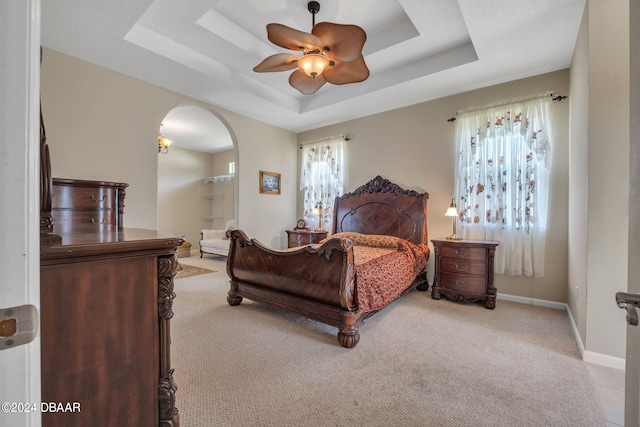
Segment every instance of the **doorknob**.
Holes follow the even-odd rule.
[[[0,309],[0,350],[3,350],[31,342],[36,337],[38,326],[38,312],[36,307],[32,305],[23,305],[23,306]]]
[[[638,326],[638,315],[635,308],[640,308],[640,294],[632,294],[621,292],[616,292],[616,302],[619,307],[627,310],[627,314],[626,319],[629,324],[633,326]]]

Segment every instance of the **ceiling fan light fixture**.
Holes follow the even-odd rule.
[[[306,54],[298,60],[298,66],[304,73],[310,77],[314,78],[322,74],[324,70],[329,64],[330,62],[328,58],[321,54],[315,53]]]
[[[311,95],[321,88],[325,83],[339,85],[362,82],[369,77],[369,71],[364,60],[362,50],[367,37],[365,31],[357,25],[322,22],[315,25],[315,14],[321,9],[318,1],[310,1],[307,8],[312,15],[312,28],[310,33],[297,30],[282,24],[272,23],[266,25],[268,40],[279,47],[303,53],[302,57],[292,54],[280,53],[268,56],[252,70],[259,73],[294,70],[289,77],[289,84],[304,95]]]

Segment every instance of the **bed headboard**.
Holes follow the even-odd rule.
[[[377,176],[354,191],[335,198],[334,211],[333,233],[346,231],[368,234],[390,235],[403,238],[417,244],[428,243],[427,220],[427,207],[428,193],[420,193],[410,190],[406,190],[384,178]]]

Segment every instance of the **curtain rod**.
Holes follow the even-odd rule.
[[[451,118],[447,119],[448,122],[454,122],[459,114],[471,112],[478,111],[485,109],[498,107],[515,103],[529,101],[531,100],[544,98],[548,96],[552,96],[552,101],[561,101],[567,98],[567,96],[561,95],[557,95],[554,97],[553,91],[548,91],[543,94],[539,94],[531,96],[525,97],[515,98],[508,101],[501,102],[494,104],[490,104],[483,107],[478,108],[474,108],[467,110],[461,110],[455,113]]]
[[[344,141],[347,142],[351,140],[351,138],[346,135],[341,135],[337,136],[333,136],[322,138],[317,140],[313,140],[300,143],[299,142],[299,147],[301,150],[303,146],[306,145],[317,143],[333,139],[337,139],[340,138]]]

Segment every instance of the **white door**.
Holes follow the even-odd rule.
[[[630,58],[630,137],[629,226],[628,279],[627,292],[631,294],[640,294],[640,240],[640,28],[637,24],[640,20],[640,5],[637,1],[629,0],[630,28],[629,48]],[[625,385],[625,425],[629,427],[640,425],[640,326],[627,326]],[[636,313],[640,316],[640,310]]]
[[[0,103],[0,316],[5,316],[6,308],[31,304],[39,308],[39,124],[40,0],[1,0],[0,6]],[[41,426],[40,412],[29,412],[34,406],[25,407],[24,403],[36,404],[36,409],[40,408],[40,342],[39,335],[30,344],[14,347],[6,347],[0,351],[0,426]]]

